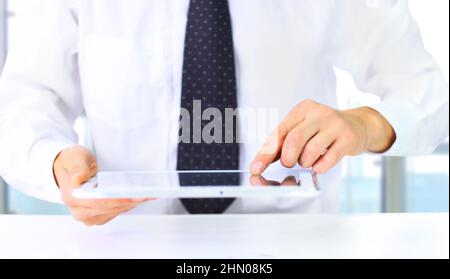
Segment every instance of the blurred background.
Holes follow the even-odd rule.
[[[351,158],[346,158],[344,162],[344,178],[340,196],[342,213],[399,212],[448,212],[449,206],[449,145],[448,139],[431,155],[427,156],[403,158],[399,157],[386,157],[367,155]],[[425,46],[439,64],[448,82],[449,79],[449,1],[435,0],[410,0],[410,10],[420,26]],[[26,196],[7,185],[0,179],[0,213],[19,214],[68,214],[64,206],[49,203]],[[15,15],[27,1],[11,0],[0,0],[0,73],[7,54],[8,44],[13,39],[14,21]],[[371,95],[360,92],[355,86],[351,76],[344,72],[336,69],[336,73],[338,80],[338,90],[339,104],[341,108],[352,107],[377,102],[377,98]],[[80,137],[81,144],[87,144],[89,137],[89,130],[82,116],[76,123],[76,129]],[[377,0],[365,0],[371,2]]]

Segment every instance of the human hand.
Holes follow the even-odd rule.
[[[117,216],[132,209],[139,204],[149,199],[113,199],[85,200],[77,199],[72,196],[72,191],[87,181],[97,173],[97,165],[95,156],[90,151],[83,147],[79,146],[75,146],[64,150],[58,155],[53,164],[53,170],[56,181],[60,189],[62,200],[68,207],[73,217],[78,220],[89,226],[94,225],[101,225],[108,222]]]
[[[290,168],[298,164],[304,168],[312,168],[317,173],[324,173],[334,166],[346,155],[354,156],[367,151],[377,153],[386,151],[395,141],[395,131],[383,116],[373,109],[366,107],[361,107],[356,109],[340,111],[307,99],[294,107],[271,135],[256,156],[250,167],[252,174],[259,175],[272,163],[280,159],[283,166]]]

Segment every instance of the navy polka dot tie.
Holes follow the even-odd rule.
[[[228,0],[191,0],[188,13],[185,40],[182,83],[181,107],[187,110],[191,116],[190,142],[181,141],[178,145],[177,170],[230,170],[239,168],[239,146],[236,140],[236,117],[232,119],[234,128],[225,130],[224,120],[226,108],[237,109],[236,81],[231,22],[228,4]],[[214,108],[220,110],[222,117],[222,142],[205,143],[202,137],[200,142],[193,141],[193,136],[196,132],[201,135],[201,131],[195,131],[194,121],[198,121],[202,124],[197,129],[203,129],[210,121],[201,120],[201,116],[194,117],[194,101],[201,101],[201,109]],[[193,199],[180,199],[187,211],[194,214],[203,213],[223,213],[235,199],[229,198],[201,198]],[[239,174],[196,175],[185,173],[179,175],[180,186],[233,185],[239,184]],[[225,142],[226,135],[232,138],[232,142]]]

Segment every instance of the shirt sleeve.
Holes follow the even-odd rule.
[[[329,43],[329,58],[331,64],[348,72],[352,75],[358,88],[365,92],[378,95],[382,101],[369,107],[379,111],[390,123],[396,132],[396,140],[393,146],[384,154],[394,156],[419,155],[430,153],[449,136],[449,104],[448,99],[449,89],[448,84],[431,56],[424,48],[418,26],[409,12],[407,0],[383,0],[359,1],[345,0],[336,5],[336,17],[333,22],[334,30]]]
[[[61,202],[59,191],[53,176],[53,161],[62,149],[75,145],[78,141],[77,136],[73,129],[74,122],[83,109],[81,98],[79,76],[77,64],[77,21],[74,4],[69,1],[40,1],[27,2],[17,8],[15,19],[10,31],[10,43],[8,56],[0,82],[0,174],[7,183],[32,196],[54,202]]]

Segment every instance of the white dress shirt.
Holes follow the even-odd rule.
[[[176,166],[184,37],[189,0],[41,0],[27,2],[17,13],[16,26],[11,32],[12,42],[0,85],[0,175],[11,185],[32,196],[59,203],[60,195],[52,174],[53,161],[60,151],[77,143],[77,136],[73,129],[74,121],[85,109],[100,170],[173,170]],[[448,86],[436,64],[423,47],[419,30],[408,10],[407,0],[276,0],[229,0],[232,20],[239,106],[245,110],[277,111],[277,120],[265,123],[272,129],[300,100],[311,99],[333,107],[337,106],[334,67],[348,71],[362,91],[378,95],[382,101],[372,107],[386,117],[396,131],[397,140],[385,155],[412,155],[429,153],[448,136]],[[259,200],[249,199],[236,201],[227,212],[273,212],[335,210],[338,198],[339,167],[318,179],[324,187],[322,196],[314,201],[274,199]],[[154,213],[184,213],[177,199],[162,199],[145,204],[136,210]],[[241,167],[247,168],[269,129],[265,135],[259,135],[256,142],[246,142],[241,149]]]

